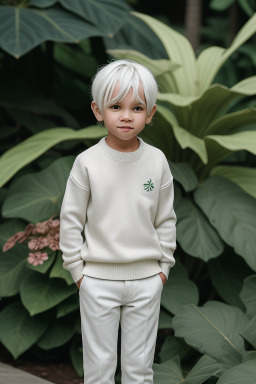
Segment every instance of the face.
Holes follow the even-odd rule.
[[[117,144],[123,141],[129,141],[137,140],[136,135],[138,135],[151,120],[156,110],[156,104],[149,115],[146,106],[146,102],[142,86],[140,86],[138,92],[143,103],[137,102],[133,99],[133,90],[131,88],[125,98],[118,103],[107,105],[101,113],[98,107],[94,101],[92,103],[92,109],[98,121],[104,121],[105,126],[108,131],[108,139]],[[112,98],[118,95],[119,89],[119,85],[117,84],[112,94]]]

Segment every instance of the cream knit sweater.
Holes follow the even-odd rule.
[[[173,254],[176,248],[176,217],[173,207],[174,192],[173,187],[173,180],[167,160],[163,152],[155,147],[148,144],[138,137],[140,144],[138,149],[133,152],[121,152],[113,149],[105,141],[106,135],[99,142],[83,152],[76,157],[67,182],[60,215],[60,247],[63,254],[63,268],[69,270],[75,283],[79,280],[83,274],[93,277],[116,280],[128,280],[148,277],[162,271],[168,277],[170,268],[176,263]]]

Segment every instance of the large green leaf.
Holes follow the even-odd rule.
[[[123,25],[119,30],[117,34],[111,38],[107,37],[103,37],[104,45],[107,49],[124,49],[135,50],[140,52],[154,59],[168,59],[168,56],[159,38],[147,24],[137,17],[130,13],[127,19]]]
[[[209,157],[209,164],[213,165],[214,164],[221,161],[229,155],[231,150],[232,152],[236,151],[245,150],[252,153],[252,154],[256,155],[256,148],[255,144],[256,140],[256,131],[245,131],[241,132],[231,135],[210,135],[205,137],[207,150]]]
[[[49,276],[33,273],[27,277],[22,281],[20,290],[21,300],[23,304],[27,309],[32,316],[39,313],[43,312],[53,307],[61,302],[73,294],[77,291],[77,287],[75,285],[69,286],[61,279],[49,279]]]
[[[207,219],[201,211],[192,201],[187,198],[183,198],[176,207],[177,221],[177,238],[182,249],[191,256],[197,257],[205,261],[207,261],[220,255],[223,251],[224,245],[215,229],[212,227]]]
[[[7,111],[10,116],[17,118],[18,121],[25,122],[30,119],[35,122],[40,122],[40,117],[42,120],[42,116],[47,116],[51,115],[57,117],[63,121],[65,125],[69,126],[75,129],[79,129],[79,124],[75,118],[68,112],[63,108],[58,105],[52,101],[37,97],[33,93],[23,89],[17,90],[10,89],[9,83],[7,85],[1,87],[0,96],[0,105],[4,107]],[[48,121],[46,118],[42,121]],[[39,128],[35,127],[34,130]]]
[[[190,348],[184,341],[183,339],[177,338],[173,335],[168,335],[165,338],[161,348],[161,350],[159,354],[161,359],[161,363],[163,362],[171,359],[178,355],[182,360],[188,352]]]
[[[152,59],[138,51],[130,49],[110,49],[106,51],[109,55],[117,59],[128,59],[133,60],[149,68],[157,79],[158,85],[162,92],[166,89],[169,90],[170,86],[172,89],[174,86],[174,81],[172,73],[175,70],[180,67],[180,65],[169,60],[163,59]]]
[[[255,384],[256,370],[256,358],[255,360],[251,360],[238,365],[237,366],[232,368],[223,374],[218,381],[217,384]]]
[[[41,348],[45,350],[47,350],[58,347],[64,344],[71,339],[75,332],[75,328],[74,323],[72,317],[70,317],[70,316],[66,318],[56,319],[54,321],[46,331],[40,338],[37,342],[36,344]]]
[[[210,137],[214,139],[215,135],[221,134],[225,134],[224,138],[231,137],[232,142],[232,136],[227,136],[228,134],[237,133],[242,133],[238,131],[245,127],[255,123],[256,117],[256,108],[248,108],[241,111],[230,113],[215,120],[207,129],[206,134],[208,139]],[[224,137],[222,136],[216,136],[219,137]]]
[[[181,127],[180,126],[172,112],[164,105],[158,104],[158,111],[171,125],[175,137],[182,149],[189,148],[193,150],[200,158],[204,164],[207,163],[207,154],[205,144],[203,140]]]
[[[246,41],[252,36],[256,33],[256,14],[254,14],[243,27],[239,32],[228,49],[217,47],[210,47],[204,50],[199,56],[197,60],[197,67],[198,75],[200,80],[199,85],[199,93],[200,93],[207,89],[214,79],[214,78],[221,67],[230,56]]]
[[[56,41],[61,41],[71,43],[78,43],[79,40],[93,36],[103,36],[104,32],[100,28],[82,20],[82,19],[58,7],[54,7],[42,10],[20,7],[4,6],[0,6],[0,45],[2,49],[17,58],[23,55],[38,45],[47,40]]]
[[[73,339],[73,342],[71,343],[70,350],[70,356],[73,366],[80,377],[82,377],[84,373],[83,370],[83,350],[81,345],[80,344],[80,340],[78,341],[77,339]]]
[[[214,176],[206,180],[194,193],[195,200],[208,218],[210,222],[217,230],[222,239],[229,245],[233,247],[236,253],[242,256],[250,267],[254,270],[256,270],[255,248],[256,244],[256,228],[255,224],[256,208],[255,199],[246,193],[234,183],[222,177]]]
[[[17,219],[15,220],[10,220],[5,222],[4,224],[0,225],[0,248],[2,253],[3,246],[7,241],[7,240],[11,238],[14,234],[15,233],[19,232],[24,231],[27,224],[27,223],[21,220]]]
[[[3,154],[0,159],[0,166],[1,170],[0,179],[0,187],[4,185],[16,172],[37,158],[50,148],[59,143],[67,140],[90,139],[100,138],[107,134],[107,130],[103,127],[95,126],[91,126],[77,131],[69,128],[53,128],[36,134],[15,146]]]
[[[50,218],[51,216],[59,214],[67,179],[74,161],[74,156],[68,156],[54,161],[50,166],[43,170],[34,174],[27,174],[14,181],[9,190],[9,195],[5,201],[2,208],[2,213],[3,217],[18,217],[34,223],[41,222]]]
[[[0,297],[8,297],[16,295],[19,291],[22,280],[29,274],[31,273],[26,267],[26,259],[28,256],[28,249],[24,244],[19,244],[2,255],[1,251],[0,264]]]
[[[154,378],[158,384],[183,384],[200,384],[204,383],[207,379],[216,374],[220,371],[220,367],[218,363],[211,358],[207,356],[202,356],[193,367],[190,372],[186,375],[184,375],[181,369],[179,359],[175,358],[168,360],[163,363],[159,364],[153,363]]]
[[[244,306],[239,296],[240,292],[242,288],[244,279],[251,274],[251,270],[244,261],[243,259],[231,251],[231,248],[225,250],[224,254],[217,258],[209,261],[208,266],[211,278],[212,283],[220,297],[226,302],[231,305],[236,306],[243,310],[244,310]]]
[[[181,184],[186,192],[189,192],[193,190],[197,187],[198,182],[197,177],[195,173],[191,167],[187,163],[183,162],[174,162],[176,163],[169,162],[169,164],[174,180],[175,180]]]
[[[241,332],[241,334],[255,349],[256,351],[256,314],[251,320],[246,329]]]
[[[251,318],[256,315],[256,275],[252,275],[248,277],[244,280],[244,282],[243,287],[241,291],[240,296],[242,300],[246,307],[248,316]]]
[[[125,1],[115,0],[99,0],[95,1],[85,0],[59,0],[59,1],[63,7],[72,13],[74,13],[97,26],[101,30],[110,37],[114,36],[125,21],[128,15],[130,8]]]
[[[150,26],[150,27],[156,34],[160,38],[171,61],[181,65],[182,66],[173,72],[173,84],[174,88],[170,90],[174,93],[178,93],[184,96],[193,96],[198,94],[198,76],[196,66],[196,58],[192,47],[188,40],[182,35],[158,20],[150,16],[136,12],[132,12],[133,15],[141,19]]]
[[[227,166],[223,165],[221,166],[217,166],[213,168],[210,175],[212,176],[217,175],[215,176],[220,176],[226,178],[230,180],[241,188],[253,197],[256,198],[256,170],[255,168],[251,168],[239,166]]]
[[[5,307],[0,314],[0,339],[3,344],[9,351],[15,359],[28,349],[37,341],[47,328],[48,324],[48,319],[44,316],[37,316],[31,317],[27,311],[20,302],[13,302]]]
[[[181,307],[186,304],[191,303],[197,304],[199,299],[199,295],[197,287],[195,283],[188,279],[187,273],[184,267],[177,261],[175,266],[170,272],[170,277],[167,281],[162,292],[161,303],[162,306],[169,311],[174,314],[178,312]]]
[[[52,278],[61,278],[65,280],[68,285],[70,285],[74,283],[74,281],[69,271],[63,268],[63,262],[62,255],[61,251],[57,251],[57,254],[55,262],[52,268],[51,269],[49,277]]]
[[[225,10],[236,1],[234,0],[211,0],[210,4],[210,8],[211,8],[217,11],[221,11]]]
[[[78,298],[79,291],[77,291],[77,295],[72,295],[65,300],[60,303],[57,307],[57,313],[56,318],[60,318],[67,315],[68,314],[77,311],[79,311],[80,306],[79,305],[79,296]]]
[[[248,325],[249,321],[243,312],[239,309],[217,301],[209,301],[202,307],[197,307],[193,304],[186,305],[176,314],[173,320],[173,325],[176,337],[183,337],[187,343],[196,349],[200,352],[209,356],[221,363],[226,368],[231,367],[241,362],[244,349],[244,344],[243,339],[239,333]]]
[[[27,261],[27,268],[33,271],[45,274],[51,266],[53,263],[55,259],[56,251],[50,250],[52,249],[47,248],[46,252],[48,256],[48,259],[43,262],[43,264],[39,264],[35,266],[31,264]],[[30,251],[27,246],[27,255],[29,251]]]
[[[159,321],[158,325],[158,329],[168,329],[172,328],[172,320],[173,316],[166,310],[162,307],[160,309]]]
[[[230,107],[235,101],[243,96],[255,95],[256,91],[256,76],[252,76],[238,83],[230,89],[223,85],[218,84],[214,84],[211,86],[201,94],[195,97],[187,97],[172,93],[158,93],[158,100],[168,102],[173,106],[178,119],[178,124],[186,129],[191,133],[201,138],[210,133],[225,133],[234,132],[234,128],[238,128],[250,123],[255,117],[255,113],[246,113],[242,112],[240,120],[234,119],[231,123],[225,122],[226,125],[214,125],[217,118],[221,117]],[[215,128],[217,129],[212,132],[211,130]]]

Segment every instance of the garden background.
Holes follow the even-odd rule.
[[[256,153],[256,0],[192,0],[182,1],[102,0],[22,0],[0,0],[0,202],[1,207],[0,238],[0,295],[1,299],[0,328],[1,347],[14,361],[22,357],[48,362],[70,361],[78,378],[83,376],[81,335],[78,291],[69,274],[62,266],[61,253],[58,249],[59,213],[67,179],[73,162],[77,155],[99,141],[107,132],[105,128],[97,125],[90,108],[90,81],[99,66],[115,58],[130,58],[148,66],[159,81],[158,109],[153,125],[146,127],[140,135],[146,142],[161,149],[167,157],[175,182],[175,209],[177,216],[177,249],[174,255],[177,261],[163,290],[156,353],[153,367],[155,383],[217,384],[255,384],[256,372]],[[119,358],[115,382],[120,383],[121,375]],[[36,259],[42,264],[32,265]]]

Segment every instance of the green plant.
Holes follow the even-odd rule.
[[[229,48],[211,47],[202,51],[197,59],[186,38],[158,20],[144,14],[132,13],[150,26],[162,43],[170,60],[153,60],[135,50],[117,49],[107,51],[114,58],[130,58],[148,66],[157,77],[160,88],[158,96],[158,113],[155,119],[154,127],[150,127],[143,131],[142,135],[145,140],[163,150],[168,158],[175,182],[175,208],[177,215],[177,237],[179,245],[176,256],[188,270],[189,278],[199,286],[200,300],[190,297],[188,292],[184,293],[185,299],[191,303],[177,306],[181,298],[172,296],[172,278],[167,281],[161,304],[164,309],[165,323],[170,322],[174,330],[177,349],[161,355],[163,363],[156,367],[156,378],[158,382],[172,382],[173,372],[176,371],[176,382],[201,383],[199,372],[193,380],[188,373],[193,365],[188,359],[189,351],[197,351],[201,355],[211,358],[220,369],[208,376],[202,377],[208,383],[212,374],[219,383],[228,383],[236,375],[253,384],[256,373],[255,368],[256,357],[254,324],[255,286],[255,274],[256,268],[255,247],[256,230],[254,225],[256,213],[255,194],[255,170],[239,159],[238,154],[242,152],[251,157],[254,164],[256,152],[255,108],[247,107],[242,98],[256,95],[256,76],[247,78],[229,88],[213,82],[219,70],[233,53],[256,32],[256,13],[239,32]],[[175,357],[178,353],[181,357],[183,365],[188,368],[184,374],[180,371],[179,363]],[[182,292],[184,281],[177,280],[177,291]],[[186,350],[184,344],[177,344],[180,337],[190,349]],[[175,282],[175,267],[172,276]]]
[[[81,0],[74,2],[70,0],[29,0],[25,1],[5,1],[0,3],[0,33],[2,37],[0,43],[1,48],[16,58],[20,57],[38,45],[47,40],[72,43],[77,43],[81,40],[93,36],[113,36],[123,24],[128,14],[129,7],[124,1],[114,0],[92,2],[87,0]]]

